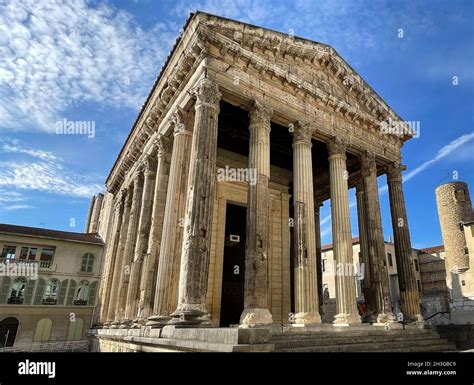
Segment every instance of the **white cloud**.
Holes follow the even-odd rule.
[[[65,2],[57,0],[48,1],[26,0],[21,2],[8,0],[5,5],[0,5],[0,119],[0,129],[28,130],[37,129],[52,131],[55,122],[67,108],[86,102],[100,103],[109,106],[138,108],[144,100],[176,34],[168,25],[161,23],[148,30],[141,28],[129,14],[104,3],[91,6],[83,0]]]
[[[407,182],[426,169],[430,166],[451,154],[456,150],[462,149],[462,146],[474,139],[474,131],[473,133],[465,134],[453,140],[449,143],[441,148],[433,158],[423,163],[411,171],[407,173],[403,176],[403,182]],[[331,226],[329,225],[321,230],[321,236],[323,237],[327,235],[331,232]],[[379,195],[387,194],[388,188],[387,184],[379,188]],[[331,215],[328,215],[321,220],[321,225],[325,224],[331,221]],[[356,202],[350,202],[350,208],[356,207]],[[461,153],[464,154],[466,151],[465,147]],[[472,153],[473,149],[471,148],[467,152]]]
[[[5,207],[4,210],[9,211],[19,210],[24,209],[28,209],[33,208],[33,206],[27,205],[10,205]]]
[[[474,132],[467,134],[465,134],[455,139],[448,144],[441,148],[433,158],[423,163],[411,171],[404,175],[404,182],[406,182],[433,164],[444,158],[449,155],[462,146],[467,143],[474,139]]]
[[[50,152],[39,150],[30,149],[21,147],[20,142],[15,139],[7,138],[5,139],[0,139],[0,148],[3,152],[14,153],[21,153],[29,155],[33,157],[41,159],[46,161],[50,161],[61,160]]]
[[[0,141],[0,152],[6,152],[23,153],[38,159],[33,161],[22,161],[16,160],[0,161],[0,202],[16,202],[20,200],[24,200],[22,194],[18,191],[25,190],[33,190],[74,197],[87,198],[103,190],[104,186],[98,183],[94,183],[91,178],[80,175],[67,168],[62,159],[49,152],[41,150],[26,148],[21,142],[7,138]]]

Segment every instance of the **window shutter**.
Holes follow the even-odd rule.
[[[88,303],[86,304],[89,306],[95,306],[95,300],[96,296],[97,288],[98,281],[94,281],[90,286]]]
[[[62,305],[64,305],[64,303],[66,296],[68,284],[69,280],[67,279],[65,280],[63,280],[60,285],[60,289],[59,293],[58,302],[57,304],[61,306]]]
[[[73,304],[75,294],[76,286],[76,281],[71,279],[70,281],[69,288],[66,305],[68,306],[72,306]]]
[[[33,295],[37,280],[34,280],[30,279],[29,281],[28,279],[27,285],[25,291],[24,300],[23,304],[27,305],[31,305],[33,297]]]
[[[4,276],[0,287],[0,303],[7,303],[7,298],[8,298],[11,281],[12,280],[8,277]]]
[[[38,278],[38,281],[36,287],[36,291],[34,301],[34,305],[41,305],[44,294],[46,283],[46,281],[42,278]]]

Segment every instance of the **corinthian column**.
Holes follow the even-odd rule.
[[[125,312],[125,319],[130,320],[138,318],[138,313],[139,287],[143,260],[147,251],[148,238],[151,225],[151,210],[153,202],[153,194],[156,176],[156,158],[153,156],[148,156],[143,165],[144,171],[144,180],[140,214],[139,219],[137,240],[134,253],[134,259],[132,265],[127,295],[127,302]]]
[[[422,321],[423,319],[420,313],[420,301],[413,264],[411,243],[406,211],[404,195],[402,185],[402,176],[401,172],[407,168],[395,162],[386,168],[391,212],[392,225],[394,236],[395,251],[401,300],[401,309],[407,321]]]
[[[156,283],[156,274],[158,265],[165,209],[169,170],[170,166],[171,140],[163,136],[159,136],[154,143],[157,149],[157,163],[156,180],[154,193],[151,226],[146,254],[144,260],[142,270],[142,278],[140,286],[140,297],[139,306],[142,310],[140,318],[145,319],[151,314],[153,303],[153,295],[155,291]]]
[[[116,200],[112,222],[111,231],[107,248],[107,262],[106,267],[104,270],[104,279],[103,286],[101,290],[101,302],[102,300],[100,315],[100,322],[103,323],[108,321],[107,315],[110,302],[114,268],[117,262],[116,254],[119,241],[120,231],[123,216],[124,204],[124,196],[119,195]]]
[[[316,242],[314,208],[311,138],[313,130],[310,125],[297,122],[293,134],[293,158],[294,204],[295,220],[294,224],[295,244],[295,307],[296,311],[295,322],[301,324],[321,323],[318,300],[316,257]]]
[[[124,319],[127,302],[127,295],[132,263],[134,255],[134,252],[138,229],[138,225],[143,187],[143,170],[140,170],[135,177],[133,183],[133,195],[126,241],[124,249],[124,262],[121,282],[119,290],[119,295],[117,303],[116,318],[119,318],[124,326],[128,325],[130,320]]]
[[[210,316],[206,308],[206,300],[210,258],[210,243],[213,207],[215,192],[218,120],[220,95],[217,84],[206,78],[200,80],[194,92],[196,97],[194,133],[193,137],[187,194],[186,214],[184,224],[184,235],[180,268],[178,305],[171,322],[186,325],[210,325]]]
[[[395,322],[391,307],[387,267],[384,265],[385,255],[385,245],[383,235],[377,180],[377,170],[374,153],[365,152],[361,158],[362,164],[362,175],[364,183],[365,200],[367,220],[368,257],[371,268],[371,283],[374,296],[374,301],[377,314],[377,323]]]
[[[173,115],[174,139],[165,209],[160,251],[154,303],[153,316],[148,318],[148,325],[158,327],[166,324],[171,318],[171,313],[175,310],[177,302],[177,291],[179,279],[176,266],[179,266],[181,255],[181,249],[178,241],[182,230],[182,219],[184,215],[186,183],[187,184],[191,149],[192,133],[191,128],[185,124],[183,111],[179,110]]]
[[[368,249],[367,219],[366,208],[366,203],[363,179],[360,176],[356,184],[356,196],[358,219],[359,241],[360,247],[360,251],[364,265],[364,286],[363,288],[366,312],[363,317],[363,322],[375,322],[376,320],[377,310],[375,306],[375,302],[373,286],[371,279],[371,266]]]
[[[322,253],[320,219],[320,209],[323,205],[322,201],[317,200],[316,196],[314,197],[315,209],[314,213],[315,221],[315,227],[316,249],[316,270],[317,278],[316,285],[317,283],[318,304],[318,308],[320,316],[323,314],[323,305],[324,301],[323,296],[322,281],[323,283],[322,260]]]
[[[250,111],[249,168],[255,170],[257,176],[255,185],[249,183],[247,195],[246,249],[245,256],[245,277],[244,300],[244,309],[240,319],[240,323],[242,327],[250,325],[267,324],[273,323],[272,316],[268,308],[268,258],[270,231],[270,205],[268,184],[270,177],[270,135],[272,110],[255,101],[254,108]]]
[[[336,308],[337,314],[334,321],[335,324],[352,324],[361,322],[356,305],[356,292],[355,279],[354,275],[345,273],[354,270],[347,267],[353,266],[353,252],[348,193],[348,174],[346,168],[346,142],[336,138],[328,142],[331,202],[332,227],[333,247],[336,263]]]
[[[124,258],[124,250],[127,237],[133,192],[133,188],[129,187],[128,189],[123,189],[121,193],[124,201],[124,206],[121,225],[119,231],[119,239],[115,256],[115,262],[113,270],[113,275],[107,314],[107,322],[113,322],[116,326],[119,320],[116,316],[118,297],[120,290],[125,263]]]

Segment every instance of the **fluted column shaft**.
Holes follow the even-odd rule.
[[[178,305],[171,322],[186,325],[210,325],[210,319],[206,306],[207,287],[210,261],[210,244],[213,208],[215,195],[216,173],[217,140],[220,93],[217,84],[211,80],[206,78],[200,80],[193,92],[196,97],[194,131],[191,154],[192,153],[187,190],[187,199],[180,269]]]
[[[134,258],[132,264],[130,278],[127,295],[127,302],[125,312],[125,320],[131,320],[138,318],[138,310],[139,290],[143,260],[147,251],[148,239],[151,226],[151,210],[153,202],[153,194],[156,176],[156,158],[150,155],[143,164],[144,172],[143,194],[142,194],[140,214],[138,224],[138,233],[134,253]]]
[[[318,308],[320,316],[324,313],[323,306],[324,301],[323,296],[323,289],[322,284],[323,280],[322,263],[322,251],[321,238],[320,215],[320,208],[323,204],[320,202],[315,200],[315,209],[314,213],[315,227],[316,249],[316,271],[317,279],[316,283],[317,285],[318,303],[319,307]]]
[[[133,184],[133,193],[129,224],[127,231],[127,238],[124,249],[124,261],[123,270],[121,273],[122,277],[119,291],[119,295],[117,303],[116,316],[119,320],[124,321],[124,324],[128,323],[125,318],[125,311],[127,303],[127,298],[128,288],[131,272],[131,267],[134,256],[134,253],[138,230],[138,226],[143,188],[143,172],[139,171],[137,175],[135,176]]]
[[[141,318],[145,319],[151,315],[156,285],[156,277],[158,266],[161,241],[166,203],[166,195],[168,187],[168,179],[170,164],[171,140],[161,135],[154,143],[157,148],[157,160],[156,179],[153,202],[151,225],[148,242],[147,249],[142,268],[142,279],[140,285],[140,298],[139,305],[142,310]]]
[[[346,166],[346,145],[342,140],[336,138],[328,142],[331,203],[333,250],[337,266],[336,267],[336,313],[334,323],[341,324],[361,323],[356,304],[356,288],[354,275],[346,274],[349,266],[353,266],[353,253],[349,203],[348,194],[348,176]]]
[[[388,270],[384,263],[385,259],[385,245],[383,235],[381,215],[377,181],[377,169],[374,155],[366,151],[361,158],[362,164],[362,175],[364,183],[365,201],[366,205],[368,245],[369,262],[371,267],[371,283],[374,296],[374,301],[377,314],[377,322],[382,323],[391,322],[395,321],[391,308],[391,303],[388,278]]]
[[[387,177],[391,214],[393,232],[394,236],[395,254],[397,265],[398,278],[401,300],[401,310],[407,320],[416,321],[422,320],[420,313],[420,301],[414,269],[412,254],[412,250],[402,183],[402,171],[406,168],[398,163],[393,163],[387,167]]]
[[[171,319],[171,313],[175,310],[177,302],[177,294],[179,279],[179,271],[175,268],[180,265],[181,255],[181,249],[179,243],[185,203],[185,194],[191,158],[191,146],[193,134],[190,127],[186,126],[182,111],[177,111],[173,116],[174,138],[166,199],[166,205],[164,215],[162,236],[161,241],[154,303],[153,316],[148,318],[151,325],[158,326],[166,324]]]
[[[272,110],[256,102],[249,115],[250,119],[249,129],[250,133],[249,146],[249,169],[256,170],[257,179],[255,184],[248,183],[247,201],[245,268],[244,309],[240,319],[241,325],[268,324],[273,322],[271,313],[268,309],[268,260],[270,229],[270,203],[268,186],[270,177],[270,135]]]
[[[102,323],[108,321],[108,317],[107,316],[109,308],[114,272],[115,266],[117,263],[117,250],[120,234],[120,229],[123,217],[124,205],[124,197],[119,196],[115,205],[108,245],[107,250],[107,262],[106,267],[104,270],[105,275],[103,285],[101,292],[101,300],[102,302],[100,316],[100,320]]]
[[[296,311],[295,322],[300,324],[321,323],[321,318],[319,312],[319,306],[317,285],[318,285],[316,265],[316,242],[314,208],[313,181],[311,145],[312,129],[309,124],[298,122],[295,126],[293,134],[293,167],[294,195],[293,193],[295,216],[294,226],[295,242],[295,307]]]
[[[124,251],[127,238],[130,214],[132,203],[133,191],[133,187],[129,187],[128,189],[121,190],[125,200],[122,218],[122,222],[120,228],[119,241],[117,247],[115,258],[116,261],[114,266],[112,284],[110,294],[107,316],[107,322],[119,322],[119,318],[117,317],[118,301],[122,279],[124,271],[125,261]]]
[[[375,305],[374,292],[371,277],[371,266],[368,249],[367,217],[366,210],[366,203],[363,180],[361,176],[356,185],[356,196],[358,220],[359,239],[360,251],[364,265],[364,286],[363,288],[366,312],[364,316],[364,322],[374,322],[376,319],[377,311]]]

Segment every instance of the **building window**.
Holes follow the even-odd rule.
[[[28,247],[22,247],[20,253],[19,259],[22,260],[27,260],[28,254]]]
[[[414,264],[416,272],[419,272],[419,264],[418,259],[414,259]]]
[[[88,301],[89,293],[90,286],[88,281],[84,280],[80,282],[78,287],[76,293],[74,301],[74,305],[85,306],[86,306]]]
[[[40,260],[40,268],[49,268],[53,265],[52,264],[54,253],[54,249],[44,248],[43,248],[41,253]]]
[[[14,279],[11,289],[9,297],[7,301],[8,304],[22,304],[24,299],[24,295],[27,282],[26,278],[22,277],[21,277]]]
[[[394,267],[393,266],[392,254],[391,253],[387,253],[388,264],[390,267]]]
[[[327,268],[327,259],[323,259],[322,262],[322,271],[325,272],[326,272]]]
[[[37,248],[30,248],[28,259],[30,261],[34,261],[36,258],[37,252]]]
[[[421,284],[420,280],[417,280],[417,284],[418,290],[421,294],[422,288],[421,289]]]
[[[16,254],[16,246],[13,246],[5,245],[3,248],[2,254],[2,258],[9,259],[14,259]]]
[[[58,279],[51,279],[48,283],[42,300],[42,304],[45,305],[55,305],[57,304],[60,285],[60,283]]]
[[[92,272],[93,268],[94,259],[94,255],[91,253],[87,253],[83,256],[82,261],[81,268],[81,272],[88,272],[88,273]]]

